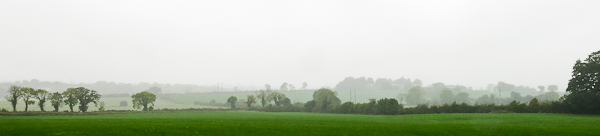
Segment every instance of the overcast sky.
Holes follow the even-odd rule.
[[[268,0],[246,1],[210,0],[202,1],[105,1],[66,1],[16,1],[0,1],[0,81],[30,80],[59,81],[71,83],[104,81],[130,83],[149,82],[209,85],[221,82],[227,85],[260,86],[268,83],[275,87],[287,82],[300,87],[302,82],[307,82],[310,89],[325,86],[333,87],[346,77],[417,78],[422,80],[426,85],[438,82],[454,85],[459,84],[479,88],[500,81],[532,87],[555,84],[563,91],[566,87],[574,64],[577,59],[583,59],[592,52],[600,50],[600,1],[554,1],[548,0],[532,1],[446,1],[380,1]]]

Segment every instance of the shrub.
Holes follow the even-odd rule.
[[[8,112],[8,110],[4,108],[2,108],[1,110],[0,108],[0,112]]]
[[[104,106],[100,106],[98,110],[98,111],[102,112],[105,111],[105,110]]]
[[[121,101],[120,104],[121,107],[126,107],[128,105],[127,101]]]

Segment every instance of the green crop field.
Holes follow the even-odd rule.
[[[0,117],[0,135],[147,135],[600,135],[600,116],[575,115],[563,114],[421,114],[390,116],[368,115],[351,115],[304,113],[276,113],[241,111],[232,111],[228,112],[195,112],[153,113],[119,114],[84,116],[10,116]]]

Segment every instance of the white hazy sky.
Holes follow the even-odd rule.
[[[117,0],[85,1],[80,0],[42,1],[29,1],[8,0],[0,2],[0,81],[8,81],[38,79],[44,81],[61,81],[70,83],[104,81],[131,83],[145,82],[198,84],[205,85],[221,82],[231,85],[260,86],[267,83],[277,88],[284,81],[298,86],[307,81],[310,87],[333,86],[346,77],[355,76],[420,79],[426,84],[440,82],[470,86],[477,88],[502,81],[514,84],[532,86],[556,84],[562,90],[567,86],[572,66],[577,59],[583,59],[592,52],[600,50],[600,1],[593,0],[559,1],[550,0],[466,1],[404,1],[400,0],[382,1],[266,0],[234,1],[225,0],[181,1]]]

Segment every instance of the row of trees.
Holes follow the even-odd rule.
[[[541,102],[536,98],[532,98],[529,102],[525,103],[514,101],[504,105],[488,104],[489,103],[471,105],[466,103],[459,103],[455,102],[438,105],[419,104],[418,106],[405,108],[402,104],[399,104],[397,100],[393,98],[371,99],[366,103],[357,103],[349,102],[341,103],[335,92],[328,89],[323,88],[313,93],[313,99],[303,104],[303,106],[297,106],[300,104],[295,104],[287,106],[270,106],[259,108],[255,108],[254,110],[277,112],[311,112],[328,113],[351,114],[393,115],[406,114],[448,113],[479,113],[502,112],[527,113],[538,113],[542,112],[547,113],[566,113],[565,104],[561,101],[545,101]]]
[[[284,94],[280,92],[268,90],[270,89],[267,86],[267,90],[260,90],[256,95],[248,95],[246,100],[241,100],[248,105],[247,106],[247,107],[251,107],[251,106],[259,101],[260,101],[262,107],[269,106],[266,104],[273,102],[274,102],[275,106],[290,106],[291,104],[291,100]],[[235,106],[238,101],[237,97],[233,96],[232,96],[227,99],[227,103],[232,107],[230,108],[236,108],[236,106]]]
[[[73,112],[73,107],[79,103],[79,110],[82,112],[86,112],[88,108],[88,103],[94,103],[97,107],[101,95],[97,93],[97,91],[87,89],[83,87],[73,88],[69,88],[65,91],[61,93],[57,92],[53,93],[49,93],[48,91],[41,89],[36,90],[32,88],[27,87],[23,87],[12,85],[9,89],[8,94],[5,98],[10,102],[13,109],[16,113],[16,107],[19,100],[23,100],[25,104],[25,112],[29,111],[28,110],[28,106],[37,103],[32,99],[37,99],[38,105],[41,111],[44,111],[45,102],[49,100],[51,104],[55,110],[53,111],[57,112],[59,107],[62,101],[69,106],[71,112]]]
[[[37,103],[41,111],[44,111],[45,104],[48,100],[53,107],[55,112],[58,112],[60,107],[61,103],[68,105],[71,112],[74,112],[73,107],[79,105],[78,109],[82,112],[86,112],[88,109],[88,104],[93,103],[97,108],[101,95],[97,91],[88,89],[83,87],[73,88],[69,88],[65,91],[61,93],[60,92],[50,93],[48,91],[41,89],[36,90],[32,88],[27,87],[23,87],[12,85],[9,89],[8,94],[5,98],[10,102],[14,112],[17,112],[16,108],[19,100],[22,100],[25,105],[25,112],[27,112],[29,105],[32,105],[36,103],[33,99],[37,99]],[[133,104],[133,108],[138,109],[143,107],[143,111],[152,110],[157,96],[147,91],[157,90],[154,88],[150,89],[136,94],[131,96]]]
[[[550,92],[535,97],[531,96],[522,97],[518,91],[511,92],[511,97],[507,100],[513,100],[509,103],[504,105],[489,104],[497,99],[492,95],[489,96],[485,95],[477,99],[475,105],[470,105],[464,102],[468,97],[467,93],[460,92],[456,96],[452,95],[451,90],[443,89],[440,96],[441,101],[446,104],[429,106],[425,104],[427,100],[422,97],[422,90],[419,86],[411,88],[407,94],[400,97],[401,101],[406,98],[407,103],[416,104],[420,104],[413,108],[403,108],[403,104],[397,104],[398,100],[385,98],[377,101],[371,99],[369,103],[357,103],[347,102],[341,105],[335,93],[328,89],[320,89],[313,94],[313,99],[304,104],[304,107],[293,108],[279,108],[261,109],[265,111],[296,111],[300,108],[300,111],[309,112],[345,113],[362,114],[383,114],[388,115],[392,114],[431,113],[466,113],[515,112],[519,113],[530,112],[570,113],[587,114],[600,114],[600,51],[595,51],[582,61],[578,59],[573,67],[572,77],[566,90],[568,94],[561,97],[557,100],[558,94],[554,91],[558,88],[555,86],[549,86]],[[505,89],[527,91],[531,90],[531,88],[525,87],[518,87],[500,82],[497,86]],[[357,82],[352,78],[348,78],[338,85],[354,85],[350,82]],[[546,88],[539,87],[540,91]],[[537,99],[543,99],[542,103]],[[463,101],[459,105],[457,101]],[[453,101],[451,105],[447,103]],[[522,102],[528,100],[528,102]]]
[[[419,87],[414,87],[409,90],[407,94],[400,93],[396,98],[401,102],[404,100],[409,105],[427,104],[432,105],[438,105],[455,103],[480,104],[507,104],[513,101],[517,101],[523,103],[527,102],[534,98],[535,98],[541,101],[554,101],[558,100],[559,96],[558,92],[552,91],[548,92],[535,96],[529,95],[523,96],[518,92],[511,92],[510,97],[506,98],[499,98],[493,94],[487,95],[487,94],[475,99],[473,98],[469,98],[470,94],[466,92],[459,92],[454,94],[456,91],[451,90],[447,88],[443,88],[440,93],[439,97],[430,99],[430,100],[425,99],[424,92],[423,88]]]

